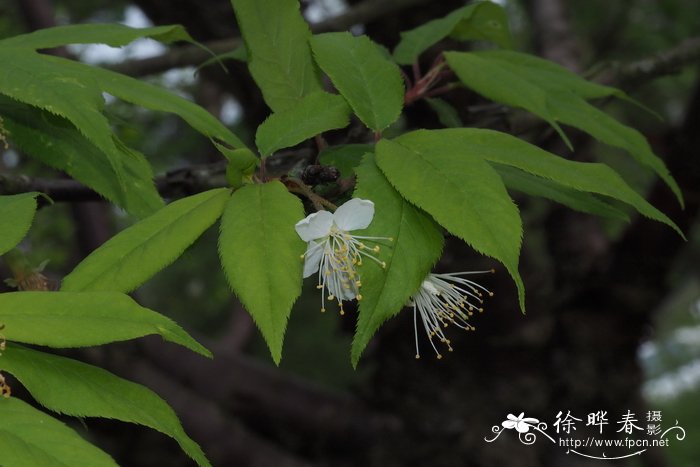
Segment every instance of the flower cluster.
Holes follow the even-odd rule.
[[[475,282],[460,276],[492,272],[494,270],[486,271],[464,272],[445,274],[428,274],[418,291],[412,296],[407,305],[413,308],[414,320],[414,329],[416,352],[416,359],[420,358],[418,339],[418,314],[438,359],[443,358],[435,344],[434,339],[447,346],[448,351],[452,351],[451,342],[444,334],[444,328],[452,325],[467,331],[475,329],[468,321],[475,311],[483,312],[482,306],[484,293],[493,297],[493,293]]]
[[[384,268],[386,264],[378,258],[380,245],[369,246],[365,243],[380,240],[393,240],[387,237],[372,237],[353,235],[351,231],[368,228],[374,216],[374,202],[367,200],[354,198],[337,208],[335,212],[321,211],[312,214],[297,223],[295,227],[301,239],[308,243],[306,252],[302,256],[305,262],[303,274],[305,278],[317,273],[319,278],[317,288],[321,290],[322,298],[321,312],[326,312],[325,299],[338,302],[340,309],[340,315],[344,314],[343,300],[362,299],[360,292],[361,282],[357,269],[363,262],[364,258],[374,261]]]

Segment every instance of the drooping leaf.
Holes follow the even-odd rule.
[[[227,204],[222,218],[219,249],[223,267],[231,287],[254,319],[267,343],[275,363],[280,361],[285,330],[292,305],[301,293],[302,275],[302,262],[300,258],[305,250],[305,245],[295,231],[294,225],[305,216],[301,202],[277,180],[264,184],[246,185],[236,191]]]
[[[645,138],[637,131],[617,121],[601,110],[589,104],[586,100],[608,96],[626,97],[621,91],[586,81],[562,67],[542,59],[511,51],[498,50],[463,53],[459,52],[444,53],[448,63],[464,84],[492,100],[527,110],[539,116],[552,125],[565,141],[570,145],[558,122],[564,123],[583,130],[601,142],[625,150],[641,164],[653,169],[673,191],[682,205],[683,201],[679,187],[669,172],[663,161],[654,154]]]
[[[325,92],[314,92],[301,98],[295,106],[272,114],[259,126],[256,135],[256,143],[261,154],[267,156],[280,149],[293,146],[322,132],[345,127],[349,124],[350,109],[343,97]]]
[[[91,346],[132,339],[153,334],[161,335],[163,339],[184,346],[197,353],[210,357],[211,353],[197,342],[172,320],[139,305],[127,295],[114,292],[12,292],[0,294],[0,321],[6,325],[4,333],[8,341],[62,348]]]
[[[125,177],[126,192],[121,189],[116,173],[102,151],[81,134],[70,122],[63,118],[37,108],[21,104],[0,96],[0,108],[3,114],[5,125],[10,133],[13,143],[34,158],[50,166],[63,171],[137,217],[144,217],[163,207],[163,201],[154,187],[150,165],[141,154],[128,148],[115,137],[115,144],[121,155]]]
[[[319,156],[319,160],[321,164],[336,167],[340,172],[342,178],[351,178],[355,173],[355,169],[360,163],[365,154],[372,151],[373,146],[369,144],[347,144],[349,145],[333,146],[324,149]]]
[[[442,251],[444,240],[438,225],[427,215],[404,199],[390,184],[376,165],[372,154],[367,154],[357,169],[358,184],[354,196],[371,200],[375,203],[375,215],[369,227],[361,235],[391,237],[393,241],[382,246],[377,256],[386,264],[385,270],[373,261],[365,261],[359,269],[362,284],[361,291],[362,299],[359,303],[359,315],[351,353],[352,363],[356,366],[363,351],[371,338],[382,323],[399,312],[404,307],[411,295],[417,291],[425,278],[439,258]]]
[[[11,467],[57,466],[64,467],[76,466],[95,467],[118,467],[115,461],[107,454],[89,443],[63,423],[32,407],[16,397],[0,398],[0,465]]]
[[[450,128],[456,128],[463,127],[464,125],[460,118],[456,109],[445,100],[437,98],[426,98],[425,101],[437,115],[440,122],[443,126]]]
[[[74,76],[61,67],[52,65],[47,55],[40,55],[30,48],[16,47],[0,47],[0,62],[14,65],[0,68],[0,93],[20,102],[45,110],[68,119],[81,133],[104,153],[112,167],[119,185],[123,194],[127,190],[125,182],[126,177],[122,156],[113,139],[110,124],[102,112],[104,104],[102,94],[96,84],[93,76],[85,73],[83,77]]]
[[[10,47],[15,46],[23,48],[42,49],[52,48],[72,44],[104,44],[114,47],[124,46],[140,38],[150,38],[165,43],[180,41],[195,42],[181,25],[169,25],[144,28],[134,28],[119,24],[102,23],[104,24],[90,24],[68,25],[42,29],[0,40],[0,47]]]
[[[578,162],[561,158],[506,133],[491,130],[462,128],[427,131],[420,130],[401,137],[402,144],[406,144],[423,149],[428,147],[469,158],[482,158],[488,161],[515,167],[528,173],[554,181],[566,187],[581,191],[607,196],[629,204],[644,216],[666,224],[683,236],[679,228],[664,214],[655,208],[629,186],[618,174],[605,164]]]
[[[113,237],[84,259],[63,281],[61,290],[77,292],[82,291],[102,291],[129,292],[137,288],[158,272],[173,262],[208,228],[220,217],[230,193],[229,189],[221,188],[211,190],[176,201],[147,218],[126,229]]]
[[[148,388],[118,377],[103,369],[74,360],[26,348],[13,344],[0,359],[0,368],[14,375],[40,404],[58,413],[81,417],[101,417],[139,424],[152,428],[175,439],[184,451],[201,466],[210,465],[200,447],[187,436],[175,413],[165,401]]]
[[[412,30],[401,33],[401,40],[394,51],[394,59],[400,64],[407,65],[415,62],[420,54],[447,36],[460,40],[488,40],[504,48],[511,48],[512,39],[509,31],[506,12],[501,6],[489,1],[485,2],[476,2],[456,10],[444,17],[427,22]]]
[[[193,128],[208,138],[221,141],[234,148],[240,148],[245,147],[244,143],[220,121],[204,108],[159,86],[105,69],[97,67],[92,67],[58,57],[46,56],[47,61],[70,76],[83,77],[87,80],[94,80],[101,91],[106,92],[118,98],[154,111],[171,113],[179,116]]]
[[[36,197],[40,193],[34,192],[5,196],[0,196],[0,255],[2,255],[16,246],[26,235],[32,223],[37,207]]]
[[[508,189],[518,191],[531,196],[542,197],[556,202],[578,211],[603,217],[621,220],[628,222],[630,217],[624,212],[592,194],[572,189],[551,180],[533,175],[529,173],[509,166],[493,163],[492,164]]]
[[[464,240],[476,250],[503,263],[517,285],[521,308],[524,312],[524,287],[518,269],[518,264],[522,235],[522,223],[517,208],[510,198],[499,176],[487,162],[477,157],[464,157],[461,150],[447,151],[439,145],[423,144],[422,133],[431,133],[426,131],[416,135],[412,133],[399,137],[394,141],[382,140],[377,144],[376,155],[377,164],[391,183],[404,198],[426,211],[440,224],[453,234]]]
[[[359,119],[368,127],[376,131],[381,131],[397,120],[402,110],[404,95],[404,86],[398,66],[387,58],[378,47],[366,35],[356,37],[346,32],[318,34],[310,40],[316,62],[329,77],[342,96],[346,99]]]
[[[266,103],[275,113],[292,107],[303,97],[309,93],[322,90],[317,70],[313,62],[308,44],[311,33],[299,10],[298,0],[261,1],[257,0],[231,0],[247,50],[248,66],[251,74],[261,90]]]

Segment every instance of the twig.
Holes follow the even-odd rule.
[[[627,64],[615,62],[610,65],[608,72],[604,72],[599,81],[607,83],[614,83],[623,87],[650,81],[658,77],[678,73],[681,68],[694,62],[700,63],[700,36],[696,36],[687,39],[675,46],[662,52],[653,55]]]

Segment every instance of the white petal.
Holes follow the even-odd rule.
[[[529,432],[529,428],[530,428],[528,424],[520,422],[517,422],[515,426],[516,430],[520,433],[525,433]]]
[[[321,259],[323,255],[323,247],[316,244],[316,242],[310,241],[308,245],[306,253],[304,257],[305,263],[304,261],[303,277],[306,278],[314,274],[319,270],[320,264]]]
[[[428,292],[433,295],[439,295],[439,292],[435,285],[428,279],[427,279],[425,280],[424,280],[421,287]]]
[[[303,241],[309,241],[322,238],[328,236],[334,219],[333,214],[327,211],[319,211],[308,216],[304,219],[298,222],[295,226],[296,231]]]
[[[350,231],[367,228],[373,219],[374,213],[374,202],[357,198],[353,198],[345,203],[337,209],[333,215],[335,222],[339,229],[346,231]]]
[[[511,420],[507,420],[502,422],[502,426],[507,429],[512,429],[516,426],[516,422]]]

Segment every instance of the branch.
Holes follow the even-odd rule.
[[[75,202],[98,201],[105,200],[102,196],[90,188],[73,179],[57,179],[35,178],[24,175],[16,175],[0,174],[0,195],[9,195],[35,191],[43,193],[50,197],[54,202]],[[225,178],[225,162],[217,162],[212,164],[191,166],[186,168],[173,170],[155,179],[155,184],[159,193],[166,198],[177,198],[219,187],[227,186]]]
[[[158,57],[127,61],[107,68],[129,76],[138,77],[159,73],[174,68],[199,65],[212,57],[210,52],[198,46],[190,45],[172,49]],[[429,0],[365,0],[338,16],[311,25],[312,32],[318,33],[339,30],[344,30],[356,24],[365,24],[390,13],[421,4],[426,4]],[[205,44],[206,48],[217,55],[233,50],[243,43],[238,37],[213,41]]]
[[[631,63],[612,62],[608,71],[598,80],[605,83],[615,83],[621,86],[628,86],[650,81],[658,77],[678,73],[682,67],[691,64],[700,60],[700,35],[686,39],[678,45],[664,51]]]
[[[313,443],[329,445],[334,449],[354,449],[373,445],[378,438],[399,432],[402,428],[401,420],[392,415],[375,412],[367,408],[361,401],[346,393],[332,391],[276,369],[264,366],[234,352],[218,354],[214,360],[204,360],[199,356],[175,346],[164,347],[157,339],[144,338],[141,343],[143,352],[151,362],[198,393],[207,394],[208,400],[222,407],[227,407],[248,426],[280,427],[300,435]]]

